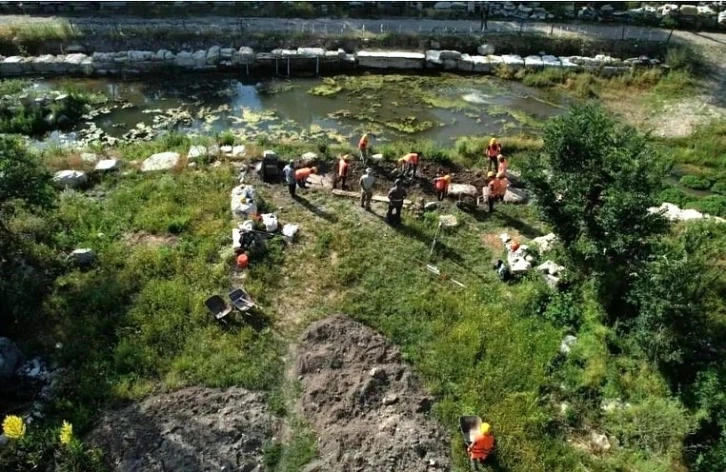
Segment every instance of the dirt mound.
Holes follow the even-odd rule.
[[[335,471],[417,471],[450,470],[451,466],[448,456],[450,447],[448,435],[428,415],[432,402],[409,367],[402,361],[399,349],[388,342],[384,336],[344,316],[334,316],[313,324],[303,335],[298,348],[299,355],[297,373],[303,390],[298,407],[301,414],[318,433],[318,449],[320,460],[306,469],[310,472]]]
[[[262,472],[262,447],[264,442],[272,436],[272,418],[268,413],[262,396],[239,388],[232,388],[225,390],[198,388],[188,388],[176,392],[148,398],[142,402],[104,415],[100,423],[89,436],[89,444],[103,448],[110,470],[129,472],[144,471],[189,472],[213,470],[230,470],[252,472]]]

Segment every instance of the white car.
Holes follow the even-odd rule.
[[[726,11],[722,11],[724,12],[719,13],[718,18],[718,23],[721,24],[726,25]]]

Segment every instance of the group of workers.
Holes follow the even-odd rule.
[[[488,162],[487,183],[488,191],[484,192],[488,204],[489,212],[493,211],[494,203],[504,199],[509,183],[506,177],[508,162],[502,152],[501,144],[496,139],[492,137],[485,152]],[[415,178],[420,162],[424,155],[420,152],[411,152],[398,159],[399,175],[394,185],[388,192],[389,206],[387,214],[387,220],[392,223],[400,223],[402,207],[407,194],[403,184],[403,178]],[[317,173],[317,167],[303,167],[295,170],[295,163],[291,160],[283,170],[284,179],[293,198],[297,198],[296,193],[296,187],[307,188],[307,179],[313,174]],[[366,168],[365,172],[359,181],[360,191],[360,206],[370,211],[370,206],[373,195],[373,189],[376,179],[371,168]],[[348,190],[348,179],[350,172],[350,164],[351,156],[346,154],[339,157],[336,176],[333,182],[333,188],[337,188],[340,183],[342,190]],[[433,180],[433,185],[438,201],[443,201],[447,195],[452,181],[452,176],[440,170]],[[369,134],[365,133],[360,139],[358,146],[361,161],[365,164],[368,160],[369,142]]]

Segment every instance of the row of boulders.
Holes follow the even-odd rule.
[[[657,60],[644,57],[622,60],[604,55],[589,57],[578,56],[560,57],[544,54],[523,57],[509,54],[494,55],[491,45],[481,45],[478,50],[480,55],[471,55],[449,50],[429,50],[424,53],[405,51],[359,51],[353,54],[346,53],[343,49],[329,50],[322,48],[303,47],[295,49],[278,49],[268,52],[256,52],[250,47],[226,48],[215,46],[205,50],[175,52],[165,49],[154,51],[135,50],[112,52],[96,52],[90,55],[79,53],[30,57],[20,56],[0,57],[0,76],[83,74],[88,75],[139,74],[169,69],[177,69],[198,71],[228,69],[249,69],[253,67],[277,67],[279,73],[292,73],[304,67],[318,71],[321,64],[379,69],[435,69],[490,73],[503,66],[516,70],[522,69],[535,70],[547,68],[560,68],[570,70],[589,70],[612,75],[626,71],[635,66],[655,66],[661,64]],[[288,67],[292,60],[296,69]]]

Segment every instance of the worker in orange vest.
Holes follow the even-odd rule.
[[[358,144],[358,148],[360,152],[360,158],[364,165],[366,165],[368,155],[369,141],[369,133],[364,133],[360,139]]]
[[[420,161],[423,157],[422,153],[418,152],[414,152],[405,155],[397,161],[400,166],[403,175],[411,174],[411,176],[415,178],[416,172]]]
[[[301,188],[307,188],[307,178],[312,174],[317,174],[317,167],[305,167],[295,170],[295,178],[297,185]]]
[[[442,176],[441,170],[434,179],[433,181],[438,201],[442,201],[448,192],[449,186],[451,182],[451,176],[447,174]]]
[[[339,157],[338,168],[338,172],[336,177],[333,183],[333,188],[336,188],[338,182],[342,182],[341,187],[343,190],[347,190],[347,180],[349,172],[349,163],[350,155],[343,155]]]
[[[491,426],[487,423],[482,423],[472,443],[466,448],[470,459],[470,464],[471,470],[479,470],[481,466],[492,451],[494,447],[494,438],[491,430]]]
[[[497,158],[501,153],[502,148],[500,143],[495,138],[491,138],[488,146],[486,150],[486,155],[488,159],[488,170],[497,171]]]
[[[507,172],[508,166],[508,161],[503,154],[499,154],[497,158],[498,162],[498,164],[497,173],[501,173],[505,175],[505,177]]]
[[[508,185],[508,181],[503,173],[499,173],[495,175],[491,170],[487,175],[489,179],[488,186],[488,193],[487,200],[490,213],[493,212],[494,202],[497,201],[503,201]]]

